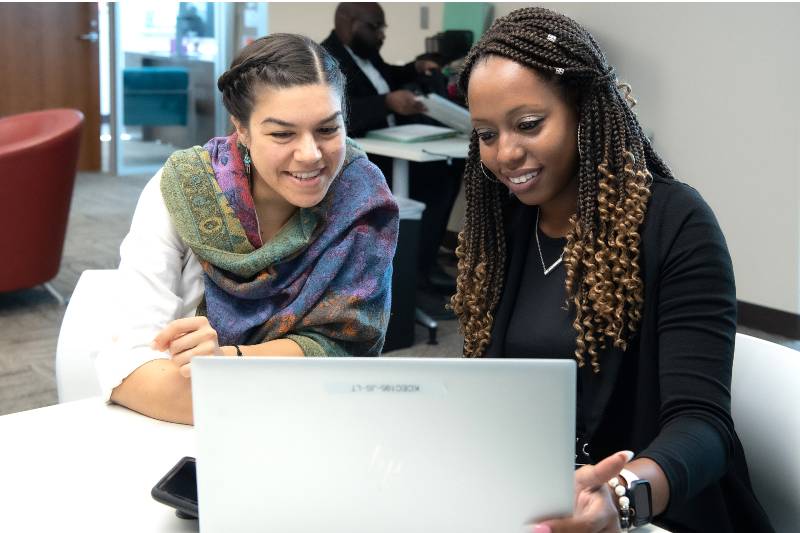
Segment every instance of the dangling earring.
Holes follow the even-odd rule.
[[[488,181],[496,183],[500,183],[500,182],[491,172],[487,174],[485,165],[483,164],[482,160],[479,160],[479,162],[482,172],[484,176]]]
[[[245,146],[245,153],[243,159],[245,173],[249,180],[251,180],[251,165],[252,161],[250,155],[249,148]]]
[[[582,149],[581,150],[582,144],[582,128],[580,123],[580,121],[578,125],[577,136],[577,143],[579,155],[579,160],[583,158]]]

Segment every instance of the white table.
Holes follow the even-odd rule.
[[[83,533],[129,532],[134,533],[197,532],[199,521],[178,519],[172,509],[153,500],[149,494],[152,487],[183,455],[195,456],[194,432],[191,427],[154,420],[115,405],[108,405],[98,397],[0,417],[0,532],[37,532],[79,531]],[[665,533],[662,528],[649,526],[635,530],[642,533]]]
[[[369,154],[380,155],[393,158],[392,193],[398,197],[409,197],[409,161],[418,162],[428,162],[445,160],[449,158],[456,159],[466,158],[469,146],[469,139],[465,136],[454,137],[430,141],[416,142],[399,142],[368,138],[359,138],[353,139]]]
[[[104,532],[198,532],[198,521],[178,519],[172,509],[151,499],[150,490],[182,456],[195,456],[194,433],[192,427],[153,420],[118,406],[106,405],[99,397],[0,417],[0,532],[42,532],[79,531],[83,533]]]

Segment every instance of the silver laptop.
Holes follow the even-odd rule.
[[[496,533],[528,531],[536,518],[571,514],[574,496],[575,363],[570,360],[519,360],[360,358],[252,358],[204,357],[193,359],[193,394],[197,455],[198,495],[201,532],[308,532],[376,533],[457,532]]]

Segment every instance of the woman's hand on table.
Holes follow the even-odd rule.
[[[187,378],[191,376],[191,359],[198,355],[224,355],[219,345],[217,332],[212,328],[206,317],[202,316],[196,316],[172,321],[160,332],[156,336],[151,345],[154,350],[161,351],[168,351],[173,362],[178,365],[180,374]]]
[[[610,479],[616,477],[632,457],[632,452],[617,452],[596,464],[583,466],[575,472],[575,506],[573,516],[568,518],[547,520],[534,525],[532,533],[566,533],[570,532],[593,533],[607,533],[620,531],[619,511],[614,501],[614,497],[608,483]]]

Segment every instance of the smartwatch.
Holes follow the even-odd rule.
[[[629,499],[632,512],[631,523],[631,527],[638,527],[652,522],[652,500],[651,489],[649,481],[640,479],[634,473],[624,468],[619,475],[626,481],[627,487],[627,495]]]

